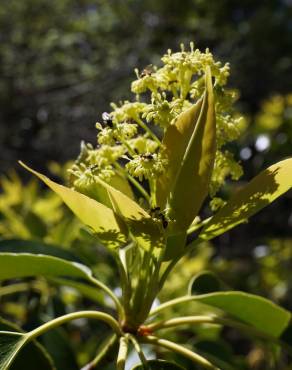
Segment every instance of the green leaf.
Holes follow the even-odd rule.
[[[223,283],[215,274],[210,271],[202,271],[193,277],[190,282],[189,287],[189,294],[192,295],[206,294],[218,291],[226,290]]]
[[[220,292],[212,293],[190,297],[188,301],[195,301],[220,309],[232,317],[252,326],[262,332],[277,339],[282,334],[287,327],[291,318],[291,314],[286,310],[266,299],[259,296],[254,295],[242,292],[233,291],[231,292]]]
[[[175,123],[169,126],[165,134],[163,141],[169,161],[168,168],[158,181],[157,186],[157,198],[161,207],[165,207],[165,199],[170,207],[170,218],[176,220],[174,230],[178,231],[182,231],[186,230],[200,210],[202,204],[208,193],[208,186],[213,168],[216,150],[216,128],[212,82],[210,69],[206,68],[205,91],[203,99],[199,100],[196,105],[181,114],[178,118]]]
[[[38,276],[42,276],[58,284],[70,286],[78,290],[82,294],[99,303],[104,302],[103,298],[100,294],[96,286],[103,290],[109,294],[109,289],[104,284],[93,278],[91,270],[87,267],[79,263],[64,260],[57,257],[24,253],[0,253],[0,281],[11,279]],[[87,282],[79,282],[71,279],[84,279]],[[95,286],[89,285],[93,283]]]
[[[151,370],[185,370],[184,368],[176,364],[177,363],[161,360],[149,360],[148,362],[147,360],[147,364]],[[132,370],[144,370],[145,368],[142,364],[134,367]]]
[[[106,189],[99,183],[96,180],[89,185],[87,184],[75,186],[75,190],[101,203],[110,208],[112,208],[112,204]],[[120,174],[116,174],[112,176],[109,182],[109,185],[127,195],[131,199],[135,199],[131,188],[126,178]]]
[[[49,355],[45,350],[38,342],[34,341],[28,343],[25,334],[18,332],[20,329],[14,325],[0,318],[0,370],[17,370],[25,368],[31,370],[54,370],[55,368]]]
[[[110,180],[109,185],[126,195],[128,198],[133,199],[135,198],[131,187],[129,184],[128,180],[126,178],[123,174],[115,174]]]
[[[230,199],[225,206],[216,213],[204,227],[198,238],[204,240],[209,240],[223,233],[241,223],[244,222],[251,216],[272,202],[277,198],[292,188],[292,158],[277,163],[271,166],[262,172],[253,179],[244,187],[235,193]]]
[[[187,236],[186,232],[179,232],[181,233],[171,234],[167,235],[166,242],[164,257],[164,261],[167,261],[172,260],[182,255],[184,251],[185,243],[186,245]]]
[[[19,278],[35,276],[54,277],[59,277],[82,278],[90,281],[91,275],[90,269],[85,266],[75,262],[66,261],[55,257],[43,255],[37,255],[25,253],[20,253],[16,254],[12,253],[0,253],[0,280],[3,280]]]
[[[64,186],[56,183],[49,179],[45,176],[33,170],[21,162],[20,163],[21,165],[38,177],[57,194],[61,197],[64,202],[72,211],[84,224],[92,229],[103,244],[110,248],[116,248],[127,242],[127,237],[123,223],[115,213],[111,209],[87,196]]]
[[[32,240],[14,239],[0,240],[0,253],[6,252],[11,253],[21,253],[42,254],[57,257],[67,260],[81,263],[81,260],[73,253],[71,251],[65,250],[63,248],[37,241]]]
[[[131,234],[138,244],[138,245],[147,250],[150,250],[154,248],[163,248],[164,244],[164,239],[162,230],[159,224],[153,221],[149,214],[134,201],[121,192],[115,189],[101,180],[98,181],[102,184],[107,191],[111,200],[113,209],[125,222],[128,227]]]
[[[22,347],[24,346],[25,342],[25,337],[23,334],[12,332],[0,331],[0,369],[5,370],[9,369],[15,358]]]

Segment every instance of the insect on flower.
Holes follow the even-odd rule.
[[[151,64],[147,66],[146,66],[141,73],[139,77],[142,78],[147,76],[151,76],[154,71],[153,69],[153,65]]]
[[[145,160],[153,160],[154,158],[153,154],[149,153],[144,153],[146,154],[141,154],[141,158]]]
[[[113,122],[111,117],[109,113],[105,112],[103,112],[102,115],[102,119],[105,126],[108,126],[112,128],[113,126]]]

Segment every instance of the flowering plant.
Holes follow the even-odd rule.
[[[232,326],[272,342],[285,341],[291,315],[288,311],[261,297],[236,291],[224,291],[214,276],[205,272],[193,278],[187,295],[161,304],[154,308],[153,304],[171,271],[183,256],[195,250],[199,243],[213,238],[238,225],[291,188],[292,159],[287,159],[269,167],[225,201],[217,195],[228,177],[237,180],[243,171],[226,145],[240,136],[240,118],[232,109],[237,93],[226,88],[230,65],[216,62],[208,49],[204,54],[192,45],[189,52],[183,48],[175,54],[170,51],[162,57],[163,67],[148,66],[142,72],[136,71],[137,79],[131,84],[135,100],[112,105],[113,111],[103,114],[101,122],[97,123],[97,146],[82,143],[80,155],[70,170],[70,188],[60,185],[23,164],[30,171],[57,193],[88,229],[114,256],[119,273],[122,293],[120,297],[93,276],[92,272],[85,266],[59,258],[43,255],[0,253],[1,279],[40,275],[73,285],[82,292],[86,289],[101,289],[111,298],[116,310],[116,315],[98,311],[78,311],[52,320],[28,333],[0,332],[0,357],[1,369],[8,369],[23,346],[51,328],[80,317],[102,320],[112,328],[114,333],[102,351],[85,369],[99,368],[102,358],[107,355],[113,342],[120,342],[116,357],[117,370],[124,370],[130,343],[138,354],[142,363],[134,369],[183,369],[180,365],[162,360],[147,360],[143,351],[143,343],[160,346],[186,357],[202,368],[219,370],[220,364],[180,344],[165,339],[159,333],[161,329],[190,325],[208,324]],[[199,314],[162,320],[160,315],[170,307],[192,301],[204,304]],[[215,214],[203,220],[202,210],[208,203]],[[215,310],[213,314],[206,314],[205,306]]]

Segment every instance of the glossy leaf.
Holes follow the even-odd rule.
[[[133,237],[142,248],[149,250],[155,247],[162,248],[164,245],[163,233],[162,233],[161,228],[157,223],[153,221],[149,214],[134,201],[122,193],[101,180],[99,180],[104,187],[107,191],[111,200],[114,211],[123,219],[128,226],[129,230]]]
[[[186,230],[198,213],[203,202],[207,195],[210,178],[213,168],[216,150],[216,128],[212,82],[210,69],[206,68],[205,91],[203,99],[199,100],[196,105],[181,114],[174,124],[170,125],[165,134],[163,141],[169,161],[168,168],[158,182],[157,187],[157,200],[161,197],[163,204],[167,198],[168,207],[170,207],[170,218],[176,220],[174,228],[177,231],[181,231]]]
[[[220,309],[232,317],[252,326],[262,332],[273,337],[278,338],[284,331],[287,327],[291,318],[291,314],[286,310],[266,299],[262,297],[242,292],[232,291],[230,292],[219,292],[189,297],[189,301],[195,301]]]
[[[116,248],[123,244],[127,241],[127,237],[123,223],[115,213],[111,209],[87,196],[64,186],[56,183],[49,179],[45,176],[33,170],[21,162],[21,165],[38,177],[57,194],[61,197],[64,202],[81,221],[87,226],[91,228],[103,244],[111,248]]]
[[[225,206],[216,213],[205,226],[199,236],[199,239],[204,240],[209,240],[223,233],[241,223],[246,221],[249,217],[256,213],[266,206],[271,203],[277,198],[292,188],[292,158],[277,163],[271,166],[262,172],[253,179],[244,187],[235,193],[230,199]]]
[[[184,368],[176,364],[177,363],[161,360],[149,360],[147,363],[147,364],[151,370],[185,370]],[[145,368],[142,364],[134,367],[132,370],[144,370]]]
[[[0,280],[4,280],[34,276],[55,277],[83,278],[90,281],[91,273],[90,269],[85,266],[75,262],[66,261],[55,257],[43,255],[37,255],[25,253],[20,253],[16,254],[12,253],[0,253]]]
[[[54,245],[48,244],[38,241],[33,240],[13,239],[0,240],[0,253],[6,252],[11,253],[21,253],[42,254],[52,256],[60,258],[67,260],[81,263],[81,260],[75,254],[70,251]]]
[[[0,370],[18,370],[26,368],[32,370],[55,370],[52,360],[49,355],[39,343],[35,341],[27,343],[25,335],[19,332],[19,328],[3,319],[0,319]]]

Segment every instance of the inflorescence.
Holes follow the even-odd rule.
[[[118,105],[111,103],[112,111],[108,113],[103,113],[101,122],[95,123],[98,131],[96,146],[82,143],[81,152],[77,160],[70,170],[73,187],[78,191],[82,192],[94,198],[98,198],[97,185],[97,177],[111,184],[117,175],[126,177],[134,185],[142,186],[151,192],[149,198],[151,200],[151,193],[155,191],[155,181],[166,169],[168,161],[161,140],[165,131],[176,119],[180,113],[192,106],[204,93],[204,70],[210,65],[214,85],[217,134],[217,149],[215,163],[209,190],[211,201],[211,206],[214,210],[222,205],[223,201],[216,196],[228,176],[235,180],[242,176],[242,168],[227,148],[226,144],[237,139],[240,134],[240,117],[234,112],[233,105],[237,98],[237,92],[225,88],[230,72],[229,63],[223,64],[214,60],[213,56],[207,48],[205,52],[198,51],[191,42],[190,51],[186,51],[182,44],[180,52],[173,53],[170,49],[162,58],[163,67],[149,66],[142,71],[135,70],[137,78],[131,85],[131,89],[135,96],[133,101],[123,101]]]

